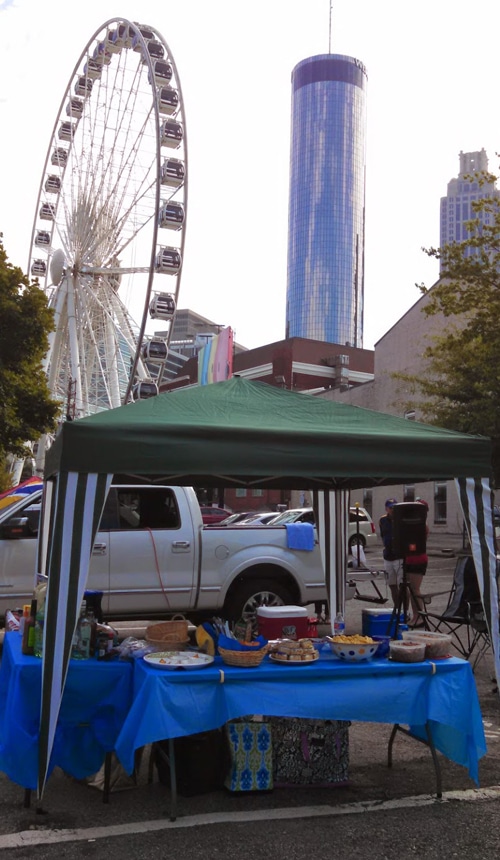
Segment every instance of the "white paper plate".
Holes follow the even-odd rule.
[[[165,651],[163,652],[153,652],[145,655],[143,659],[150,665],[157,668],[170,670],[180,668],[192,670],[204,668],[214,662],[214,658],[204,653],[199,653],[184,651]]]

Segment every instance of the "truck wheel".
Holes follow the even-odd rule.
[[[229,620],[238,620],[242,618],[247,621],[255,619],[257,610],[260,606],[274,606],[289,605],[293,603],[292,596],[284,585],[268,580],[258,580],[252,582],[248,581],[244,583],[228,597],[224,610],[225,617]]]

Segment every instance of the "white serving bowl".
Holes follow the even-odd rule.
[[[349,643],[336,643],[330,640],[331,649],[334,654],[341,659],[347,662],[359,662],[372,659],[378,650],[380,643],[378,642],[357,644]]]

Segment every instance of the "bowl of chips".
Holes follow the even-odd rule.
[[[378,650],[380,643],[375,641],[370,637],[359,634],[349,635],[343,634],[327,638],[330,643],[332,652],[339,658],[347,662],[359,662],[372,659]]]

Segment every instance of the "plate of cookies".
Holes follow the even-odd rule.
[[[319,654],[314,645],[311,639],[306,639],[292,640],[285,639],[281,640],[277,640],[271,644],[269,655],[270,660],[282,664],[305,664],[313,662],[319,659]]]

